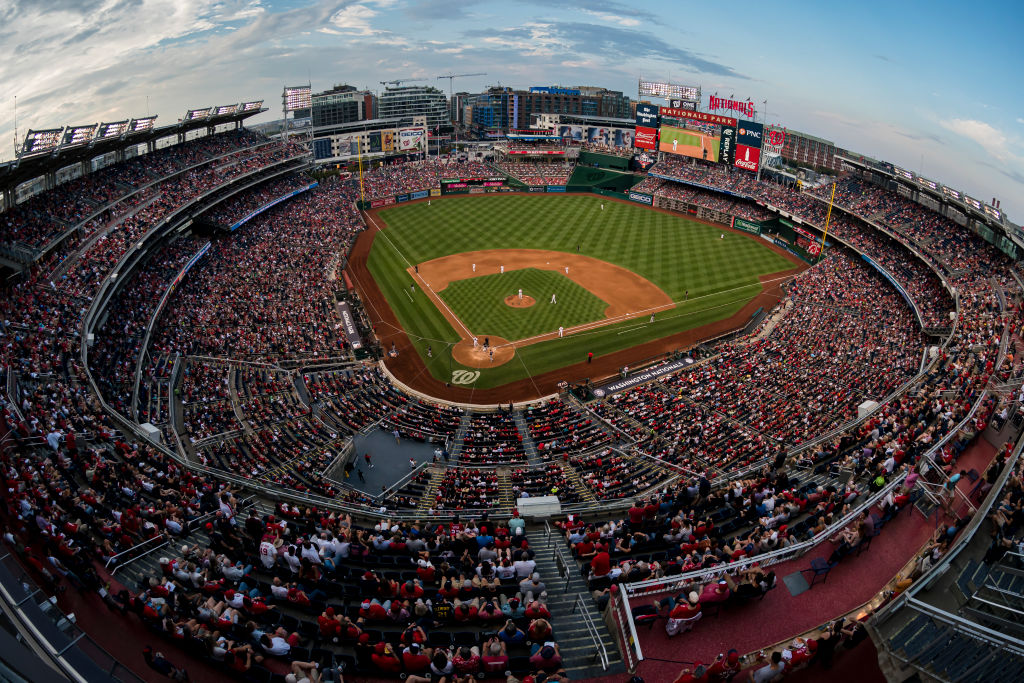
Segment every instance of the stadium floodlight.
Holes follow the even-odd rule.
[[[97,131],[94,137],[98,140],[110,139],[120,137],[128,130],[129,120],[126,119],[118,122],[104,122],[99,124]]]
[[[312,107],[311,92],[311,86],[305,85],[303,86],[285,87],[283,93],[284,112],[293,112],[299,110],[308,109]]]
[[[191,121],[209,118],[213,107],[208,107],[206,108],[188,110],[184,118],[184,121]]]
[[[144,132],[154,128],[157,115],[147,117],[132,119],[128,127],[128,133],[134,133]]]
[[[647,81],[640,79],[638,83],[638,92],[641,97],[646,96],[657,97],[665,99],[675,99],[699,102],[701,99],[701,90],[699,86],[690,86],[665,82]]]
[[[64,128],[60,128],[37,130],[29,130],[23,143],[18,156],[37,154],[48,152],[56,148],[60,145]]]
[[[239,109],[239,104],[233,104],[231,105],[220,105],[215,107],[213,113],[214,116],[221,116],[232,115],[236,113]]]
[[[61,147],[74,146],[89,143],[94,137],[98,127],[97,123],[83,126],[68,126],[62,136]]]
[[[258,101],[243,102],[240,106],[240,111],[245,112],[253,111],[257,111],[261,109],[263,104],[263,99]]]
[[[918,175],[916,179],[919,184],[928,188],[932,190],[938,190],[938,183],[932,181]]]

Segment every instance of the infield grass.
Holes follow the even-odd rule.
[[[488,333],[513,341],[555,331],[561,326],[566,328],[601,319],[608,304],[562,274],[533,268],[527,268],[451,282],[439,295],[474,334]],[[528,308],[514,308],[503,303],[506,296],[517,296],[520,287],[526,296],[532,296],[536,303]],[[556,303],[550,303],[553,293],[556,297]]]
[[[678,303],[675,309],[657,314],[655,323],[633,320],[518,349],[515,360],[494,368],[484,368],[474,387],[489,388],[585,360],[588,351],[598,356],[720,320],[734,314],[762,289],[757,276],[792,269],[793,264],[764,245],[759,238],[724,231],[686,218],[594,196],[525,195],[455,196],[390,208],[380,214],[388,228],[376,236],[368,261],[369,269],[433,376],[447,382],[449,370],[463,367],[449,359],[446,346],[459,340],[458,334],[419,288],[409,289],[413,282],[406,268],[442,256],[476,250],[533,248],[579,253],[627,268],[653,282]],[[517,312],[501,302],[503,295],[494,302],[493,316],[512,320]],[[501,335],[489,320],[484,328],[466,321],[470,328]],[[535,308],[547,306],[546,300],[538,298]],[[427,358],[427,346],[432,348],[433,358]]]

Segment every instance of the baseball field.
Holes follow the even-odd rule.
[[[406,335],[422,369],[441,382],[487,390],[586,362],[591,353],[595,361],[625,349],[728,319],[794,270],[794,263],[759,239],[639,205],[588,195],[508,195],[446,197],[383,209],[367,214],[371,244],[365,267],[374,284],[357,281],[380,338],[387,340]],[[390,311],[385,311],[369,292],[379,290]]]

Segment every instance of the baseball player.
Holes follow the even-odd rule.
[[[504,267],[502,264],[500,267],[500,274],[503,274],[504,272]]]
[[[568,275],[569,273],[569,267],[567,266],[565,266],[564,271],[565,269],[565,274]]]
[[[520,288],[518,291],[518,297],[521,302],[523,298],[523,290]]]
[[[562,338],[563,336],[564,328],[563,326],[559,326],[558,330],[558,334],[559,338]]]
[[[474,262],[472,265],[472,272],[475,273],[476,271],[476,265]]]

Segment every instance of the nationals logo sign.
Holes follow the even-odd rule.
[[[764,130],[763,149],[763,154],[770,156],[781,156],[784,145],[786,134],[784,129],[774,128],[768,128]]]
[[[709,100],[709,110],[716,111],[721,109],[731,111],[735,111],[748,117],[754,117],[754,104],[750,101],[739,101],[726,98],[722,98],[712,95]]]

